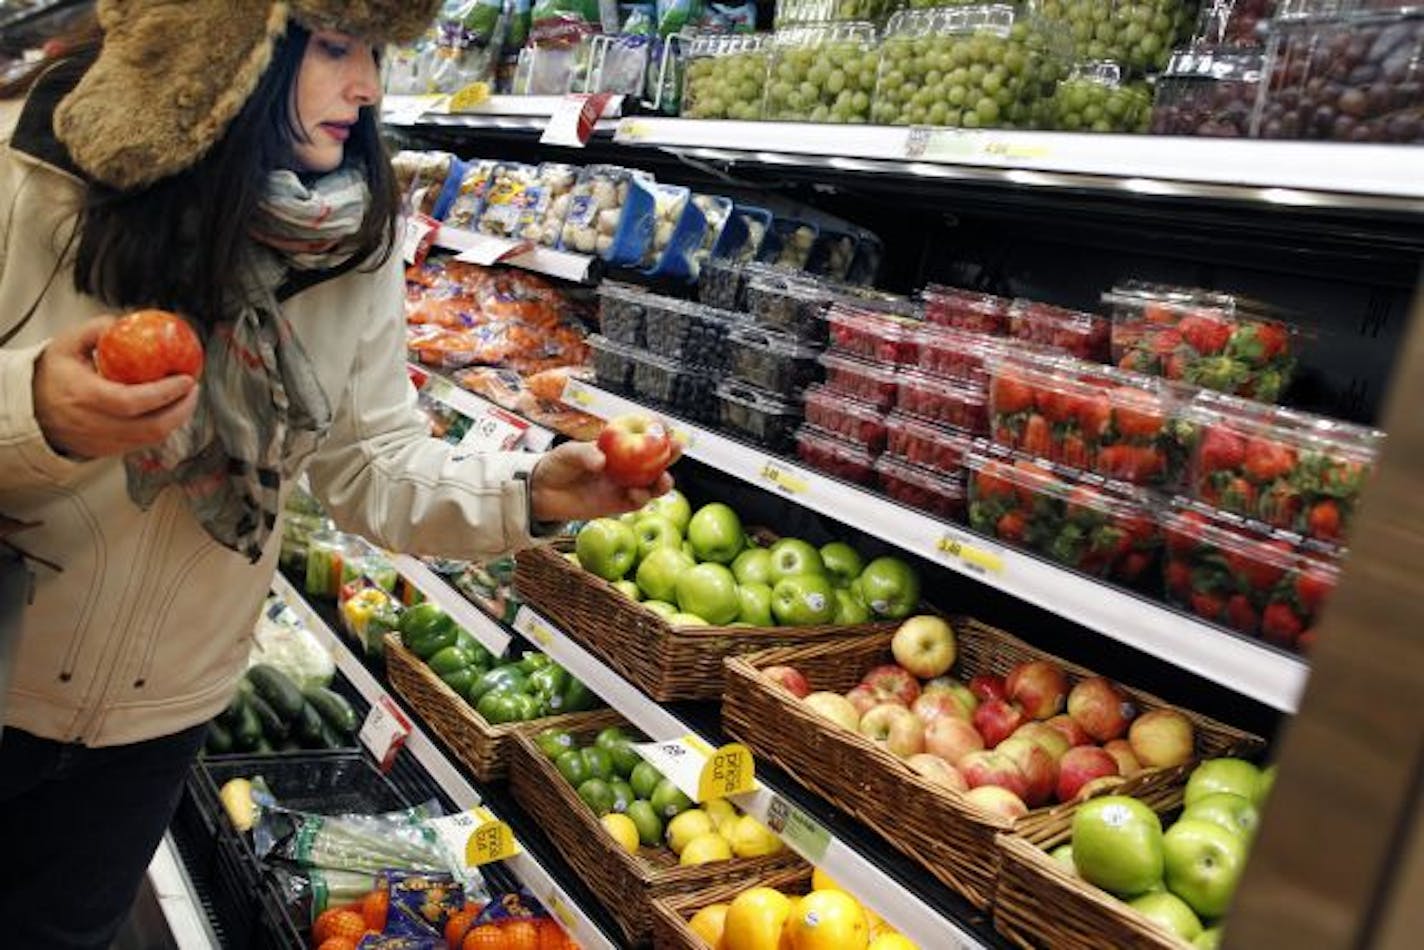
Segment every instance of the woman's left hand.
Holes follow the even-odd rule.
[[[647,489],[627,488],[616,484],[604,474],[605,456],[593,443],[569,442],[550,450],[536,465],[530,478],[534,520],[560,522],[618,515],[640,508],[652,498],[672,490],[674,480],[665,472],[655,484]],[[675,447],[673,462],[681,454]]]

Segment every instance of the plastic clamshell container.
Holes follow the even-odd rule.
[[[746,283],[745,296],[746,307],[758,322],[806,341],[823,342],[826,338],[825,310],[835,298],[835,292],[828,286],[800,274],[761,268],[752,274]]]
[[[667,193],[660,194],[664,206],[682,209],[669,230],[668,220],[660,216],[655,225],[654,238],[647,252],[654,259],[644,270],[645,275],[687,280],[694,279],[698,263],[698,256],[708,232],[709,222],[702,208],[689,191],[686,195]]]
[[[732,212],[713,250],[713,258],[722,258],[741,263],[756,261],[759,250],[774,219],[771,211],[734,201]]]
[[[884,455],[877,460],[875,466],[880,486],[886,495],[907,506],[947,520],[965,522],[967,508],[967,491],[962,475],[948,476],[910,463],[897,457]]]
[[[1013,338],[1047,346],[1083,360],[1106,362],[1111,354],[1111,321],[1099,315],[1017,298],[1010,307],[1009,334]]]
[[[765,34],[736,34],[707,34],[695,36],[686,48],[681,114],[684,118],[760,120],[770,54],[770,37]]]
[[[1277,14],[1277,0],[1217,0],[1202,4],[1192,47],[1213,49],[1222,47],[1240,49],[1258,48],[1262,46],[1264,27]]]
[[[836,438],[833,434],[809,425],[804,425],[796,432],[796,455],[812,468],[837,478],[863,485],[873,485],[875,481],[875,457],[859,445]]]
[[[611,245],[603,255],[605,260],[617,266],[649,268],[655,264],[664,249],[668,247],[690,200],[690,190],[685,187],[658,183],[648,178],[632,178],[628,192],[628,200]]]
[[[1089,575],[1128,584],[1141,582],[1151,577],[1161,543],[1161,533],[1151,496],[1146,492],[981,442],[965,456],[969,490],[969,526],[978,532]]]
[[[559,249],[604,257],[612,249],[622,223],[631,192],[631,182],[642,175],[618,166],[606,165],[590,165],[583,169],[574,187],[561,231]]]
[[[795,443],[795,433],[802,421],[802,407],[799,403],[739,382],[728,380],[718,386],[716,392],[720,424],[723,429],[740,436],[771,452],[783,454],[793,450]]]
[[[632,388],[637,395],[667,406],[679,415],[694,421],[708,421],[716,416],[713,397],[717,382],[714,375],[700,368],[688,366],[647,352],[634,352]]]
[[[593,334],[588,339],[595,379],[599,386],[617,392],[628,392],[632,390],[633,375],[636,362],[634,350],[629,346],[616,342],[598,334]]]
[[[859,241],[846,279],[850,284],[869,286],[876,282],[884,255],[884,244],[876,235],[862,234]]]
[[[846,232],[822,228],[807,260],[806,269],[811,274],[838,282],[844,282],[849,272],[858,244],[858,237]]]
[[[1058,84],[1050,104],[1052,127],[1061,131],[1115,133],[1135,133],[1147,131],[1151,113],[1152,95],[1145,83],[1125,81],[1125,71],[1118,63],[1107,60],[1090,60],[1074,64],[1068,76]]]
[[[703,214],[705,221],[702,239],[698,247],[694,248],[688,257],[688,278],[695,281],[702,265],[710,258],[721,241],[721,236],[729,223],[735,207],[732,200],[723,196],[700,194],[693,194],[693,203]]]
[[[992,359],[1006,355],[1014,351],[1015,346],[1002,338],[941,326],[929,325],[917,331],[918,368],[945,377],[983,385],[987,383],[988,375],[987,363]]]
[[[1165,66],[1171,50],[1187,38],[1196,23],[1198,5],[1192,0],[1041,0],[1035,8],[1045,20],[1066,30],[1070,36],[1074,60],[1111,60],[1120,64],[1125,73],[1135,77],[1158,72]]]
[[[757,258],[759,262],[800,270],[805,270],[820,230],[819,226],[812,222],[788,218],[774,217],[770,231],[766,234]]]
[[[857,401],[819,384],[808,388],[804,395],[805,418],[808,423],[847,441],[860,445],[873,455],[885,450],[887,436],[885,414],[874,405]]]
[[[725,258],[713,257],[704,262],[700,268],[697,281],[699,301],[707,305],[729,310],[739,310],[743,308],[746,279],[744,263]]]
[[[785,395],[800,393],[811,383],[820,380],[821,370],[818,361],[821,352],[818,348],[802,343],[792,336],[753,326],[741,326],[732,329],[728,335],[729,358],[728,369],[731,376],[766,390]]]
[[[779,34],[786,27],[804,24],[825,24],[835,22],[862,21],[880,21],[894,12],[898,4],[895,0],[777,0],[775,14],[775,27]]]
[[[965,382],[945,379],[914,371],[902,371],[898,378],[899,393],[896,406],[900,411],[978,434],[987,435],[989,431],[988,397],[983,387]]]
[[[504,238],[521,237],[528,226],[537,224],[542,216],[543,191],[538,187],[539,173],[538,167],[520,163],[503,162],[496,167],[486,188],[485,198],[476,229],[481,233]]]
[[[1210,137],[1246,137],[1250,135],[1265,65],[1265,54],[1259,50],[1186,49],[1174,53],[1167,69],[1157,82],[1150,127],[1152,134],[1183,135]]]
[[[869,120],[878,64],[877,30],[870,22],[820,22],[777,30],[773,38],[763,114],[766,119],[780,121],[805,121],[821,123],[865,123]]]
[[[1361,494],[1375,468],[1385,433],[1312,414],[1203,393],[1182,411],[1184,419],[1196,432],[1189,470],[1188,495],[1209,505],[1311,538],[1344,544]]]
[[[606,280],[598,287],[600,332],[607,340],[624,345],[640,347],[645,345],[645,318],[651,297],[639,287]]]
[[[536,201],[538,209],[534,218],[524,229],[522,236],[546,247],[555,247],[559,244],[563,223],[572,204],[573,190],[577,183],[580,172],[578,167],[561,163],[546,162],[539,166],[537,187],[542,190]]]
[[[1112,359],[1122,368],[1190,383],[1204,388],[1269,402],[1275,402],[1289,385],[1296,366],[1297,331],[1294,325],[1269,315],[1263,305],[1230,295],[1187,288],[1137,283],[1119,285],[1102,297],[1112,314]]]
[[[890,414],[884,421],[887,436],[886,452],[920,467],[947,475],[960,475],[964,471],[963,457],[972,448],[975,436],[968,431],[927,421],[897,411]]]
[[[854,357],[831,351],[821,355],[820,362],[825,372],[825,385],[831,391],[849,396],[883,410],[888,410],[896,404],[899,391],[899,373],[892,368],[873,363]]]
[[[750,324],[749,318],[744,315],[678,299],[649,295],[646,308],[645,335],[647,348],[655,354],[687,364],[721,371],[726,367],[729,357],[728,337],[733,328]]]
[[[825,317],[832,346],[839,351],[875,361],[910,367],[918,363],[918,338],[919,322],[880,313],[870,309],[839,301],[826,312]]]
[[[458,162],[454,168],[437,205],[437,216],[453,227],[470,230],[479,219],[483,209],[488,185],[499,163],[495,161],[482,159],[468,162]]]
[[[1013,302],[1010,298],[936,285],[929,285],[922,294],[925,305],[926,322],[974,333],[998,335],[1008,335],[1010,311]]]

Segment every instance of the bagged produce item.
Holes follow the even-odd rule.
[[[436,842],[436,836],[423,826],[425,821],[443,814],[438,801],[379,815],[318,815],[285,809],[274,797],[254,790],[253,796],[262,812],[253,830],[253,846],[259,858],[265,861],[280,859],[299,866],[373,873],[396,868],[409,871],[446,873],[449,865]]]
[[[593,37],[587,70],[578,84],[578,91],[586,93],[606,93],[637,97],[641,95],[646,84],[653,46],[653,37],[648,34],[624,34]]]
[[[1245,137],[1251,134],[1251,127],[1265,63],[1265,55],[1259,50],[1213,50],[1188,49],[1175,52],[1166,70],[1158,80],[1150,128],[1151,133],[1216,137]]]
[[[280,598],[269,596],[254,628],[254,645],[249,657],[249,666],[264,664],[275,668],[291,679],[299,689],[329,685],[335,674],[335,666],[331,655],[314,634],[302,624],[294,612]]]
[[[628,205],[613,244],[605,258],[611,263],[626,266],[640,266],[646,270],[653,268],[663,253],[671,244],[690,201],[691,193],[686,187],[655,182],[649,179],[634,178],[631,184]]]
[[[681,101],[681,114],[688,118],[715,118],[752,120],[761,118],[771,46],[767,35],[709,34],[695,36],[688,45]]]
[[[771,452],[785,454],[794,448],[796,431],[804,417],[801,403],[735,380],[725,380],[715,389],[719,421],[722,428]]]
[[[977,334],[1008,335],[1012,298],[931,284],[921,293],[925,303],[925,317],[928,322]]]
[[[338,614],[344,631],[362,647],[365,654],[370,657],[381,657],[384,653],[384,635],[396,629],[399,621],[399,604],[391,594],[377,587],[364,584],[354,583],[343,586],[339,599]]]
[[[883,363],[913,367],[919,362],[918,341],[919,322],[881,313],[838,301],[826,311],[825,320],[828,326],[830,343],[836,352]]]
[[[503,16],[504,0],[466,0],[448,5],[436,24],[438,38],[429,79],[431,92],[456,93],[474,83],[492,83],[504,36],[508,29],[507,21]]]
[[[665,37],[680,33],[685,29],[696,24],[701,17],[704,5],[702,0],[656,0],[656,27],[659,35]]]
[[[862,446],[841,439],[812,425],[803,425],[796,432],[797,457],[810,467],[840,479],[857,484],[872,485],[876,483],[875,457]]]
[[[485,201],[476,228],[479,232],[505,238],[523,237],[531,227],[538,234],[545,209],[544,191],[539,187],[539,171],[535,166],[517,163],[501,163],[494,171],[487,189]]]
[[[864,123],[869,121],[879,59],[876,29],[871,23],[822,23],[777,30],[772,41],[764,117],[771,120],[841,123]]]
[[[950,476],[962,475],[964,470],[963,457],[972,447],[974,436],[968,431],[938,424],[900,412],[891,412],[885,419],[887,453],[922,468]]]
[[[269,869],[284,905],[295,910],[297,919],[314,920],[330,908],[348,906],[358,902],[377,887],[379,875],[358,872],[315,868],[300,869],[277,865]]]
[[[821,384],[810,386],[804,393],[804,412],[807,423],[848,442],[858,445],[872,454],[878,454],[885,449],[887,434],[885,413],[873,405],[850,399],[827,388]]]
[[[1121,65],[1111,61],[1088,61],[1074,64],[1069,74],[1056,88],[1049,110],[1053,128],[1065,131],[1085,131],[1126,133],[1147,132],[1151,119],[1152,94],[1145,84],[1125,82]]]
[[[911,463],[891,455],[885,455],[876,460],[875,469],[880,487],[885,494],[907,506],[946,520],[963,522],[966,516],[967,494],[962,475],[947,476]]]
[[[982,435],[989,434],[988,398],[983,387],[975,383],[940,378],[914,370],[901,370],[897,376],[898,392],[896,407],[899,411],[938,423]]]
[[[450,917],[465,907],[464,887],[449,873],[415,873],[399,870],[386,870],[381,873],[378,886],[384,886],[390,896],[385,935],[423,937],[438,940],[443,939],[444,929]]]
[[[555,46],[569,47],[601,29],[600,9],[597,0],[535,0],[532,10],[531,40],[533,44],[546,47]]]
[[[432,215],[449,174],[458,161],[454,155],[444,152],[402,151],[393,156],[392,163],[398,189],[404,197],[404,204],[408,211]]]

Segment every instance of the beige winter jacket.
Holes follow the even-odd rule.
[[[129,502],[119,459],[75,463],[51,451],[35,420],[32,401],[33,367],[47,337],[107,310],[99,301],[76,294],[66,270],[48,291],[29,327],[0,353],[0,512],[45,524],[24,536],[27,549],[63,565],[62,575],[40,570],[34,604],[23,617],[21,645],[5,711],[6,724],[44,737],[104,747],[162,736],[205,721],[226,706],[244,667],[254,621],[274,570],[280,542],[275,533],[257,565],[213,542],[187,511],[180,493],[169,489],[148,512]],[[300,292],[283,309],[314,363],[336,414],[333,429],[308,470],[313,488],[342,526],[391,548],[460,558],[517,548],[531,543],[526,479],[537,457],[522,453],[462,456],[450,445],[430,439],[405,372],[402,267],[396,259],[376,273],[351,272]],[[0,335],[7,331],[40,295],[70,229],[80,189],[43,125],[27,114],[0,154]]]

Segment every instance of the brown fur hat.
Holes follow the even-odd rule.
[[[224,135],[269,66],[275,44],[292,18],[311,29],[341,29],[378,43],[409,41],[419,36],[435,16],[441,0],[172,0],[98,0],[97,13],[106,38],[97,61],[55,111],[54,131],[78,167],[100,182],[124,190],[144,187],[194,165]]]

